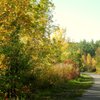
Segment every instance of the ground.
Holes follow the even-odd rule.
[[[88,73],[92,78],[93,76],[94,82],[94,83],[92,87],[87,90],[86,91],[83,95],[83,96],[78,99],[81,100],[100,100],[100,75]]]

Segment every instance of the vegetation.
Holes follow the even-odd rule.
[[[85,89],[89,88],[92,84],[93,82],[91,77],[85,74],[83,74],[79,77],[81,78],[77,78],[73,80],[67,81],[58,85],[54,86],[56,87],[48,88],[39,90],[38,89],[34,95],[34,99],[37,100],[67,100],[65,99],[70,100],[77,100],[78,97],[82,96],[83,93]]]
[[[80,69],[80,71],[84,71],[95,72],[97,68],[98,70],[99,68],[99,64],[100,66],[99,61],[100,63],[99,59],[99,55],[100,41],[98,41],[94,42],[93,40],[89,42],[88,42],[85,40],[82,41],[78,43],[75,43],[69,42],[69,48],[67,50],[69,51],[69,55],[67,57],[71,59],[78,64],[78,65]]]
[[[54,26],[52,23],[52,13],[51,13],[54,7],[54,6],[50,0],[1,0],[0,3],[1,8],[0,13],[0,97],[5,100],[10,100],[15,99],[22,100],[26,100],[30,98],[30,100],[37,99],[41,98],[41,95],[46,95],[50,94],[50,99],[54,98],[58,100],[58,98],[54,96],[58,95],[58,97],[63,94],[66,98],[68,97],[69,99],[71,94],[72,95],[71,97],[78,96],[82,93],[83,89],[88,87],[89,85],[90,87],[91,82],[87,83],[81,82],[82,81],[90,81],[91,78],[84,76],[80,76],[80,70],[93,71],[97,70],[96,69],[96,65],[99,66],[100,56],[99,58],[100,40],[95,43],[93,41],[89,43],[90,42],[83,41],[79,43],[74,43],[68,42],[65,38],[65,30],[61,28],[58,26]],[[47,95],[45,99],[49,99]],[[66,92],[68,94],[65,96]],[[65,98],[62,98],[59,100],[63,99]]]
[[[96,51],[96,55],[95,58],[97,62],[96,64],[97,68],[96,66],[97,70],[96,72],[100,74],[100,46],[99,46]]]

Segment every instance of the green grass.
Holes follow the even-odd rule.
[[[93,81],[91,77],[85,74],[81,75],[80,76],[80,77],[76,79],[68,81],[64,83],[57,86],[51,88],[38,90],[35,94],[34,92],[35,99],[34,97],[34,100],[77,100],[77,97],[79,97],[83,94],[84,90],[88,88],[92,85]]]

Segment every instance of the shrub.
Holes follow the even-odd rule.
[[[32,84],[35,84],[35,87],[42,88],[48,88],[52,86],[58,85],[64,82],[75,78],[79,76],[79,68],[72,65],[73,64],[69,64],[59,63],[61,64],[56,64],[51,67],[45,68],[41,68],[37,70],[37,72],[35,72],[36,74],[32,76],[36,76],[36,80],[37,79],[35,82],[37,82]],[[36,75],[37,73],[39,74],[37,75]]]

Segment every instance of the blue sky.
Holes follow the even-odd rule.
[[[79,41],[85,39],[88,41],[90,41],[91,39],[95,40],[93,41],[100,40],[100,0],[52,0],[55,5],[54,15],[54,19],[55,23],[61,26],[61,27],[66,28],[66,37],[70,37],[72,41]]]

